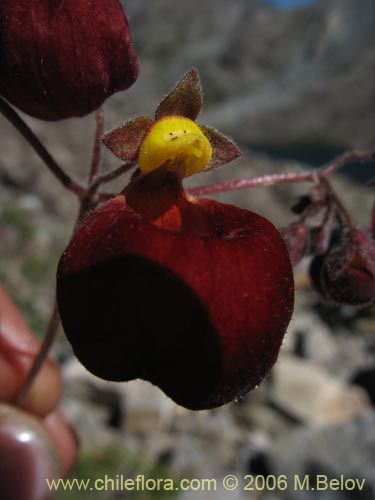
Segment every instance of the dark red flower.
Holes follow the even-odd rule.
[[[173,176],[157,180],[157,174],[150,174],[127,194],[127,204],[123,196],[118,196],[90,213],[78,229],[61,260],[58,272],[58,302],[64,329],[79,360],[93,373],[105,379],[120,381],[142,378],[154,383],[179,404],[191,409],[205,409],[224,404],[245,393],[260,383],[275,362],[293,307],[293,277],[287,251],[279,233],[272,224],[257,214],[209,200],[185,198]],[[137,201],[137,211],[128,204]]]
[[[47,120],[56,120],[69,117],[86,115],[99,107],[103,101],[115,92],[128,88],[136,79],[138,72],[138,64],[130,36],[127,19],[118,0],[0,0],[0,94],[23,111],[35,117]]]
[[[310,266],[310,274],[313,284],[324,297],[340,304],[346,304],[361,307],[369,306],[375,299],[375,241],[367,234],[360,230],[351,230],[341,233],[338,239],[334,240],[325,254],[314,257]]]
[[[146,117],[137,118],[106,135],[104,141],[117,156],[126,161],[138,161],[139,169],[122,194],[93,210],[79,226],[59,264],[57,282],[57,296],[63,327],[77,357],[93,373],[105,379],[121,381],[142,378],[154,383],[179,404],[191,409],[206,409],[224,404],[247,392],[261,382],[275,361],[292,312],[294,292],[292,270],[287,250],[279,233],[272,224],[257,214],[213,201],[188,197],[181,186],[183,177],[218,166],[239,156],[240,152],[234,143],[214,130],[194,123],[201,106],[199,79],[195,70],[191,70],[158,107],[155,121]]]

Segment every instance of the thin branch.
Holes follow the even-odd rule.
[[[334,192],[331,186],[329,185],[330,190],[330,194],[329,197],[334,208],[337,216],[341,221],[342,223],[353,231],[357,230],[356,229],[356,225],[353,221],[349,213],[346,208]]]
[[[127,162],[114,169],[107,173],[97,177],[90,186],[87,192],[87,194],[91,195],[95,193],[100,185],[107,183],[115,179],[121,175],[127,172],[135,166],[135,162],[131,161],[132,162]]]
[[[187,192],[193,195],[203,195],[261,186],[274,185],[287,183],[308,182],[318,182],[320,178],[326,177],[347,164],[354,161],[362,162],[373,161],[375,158],[375,151],[363,152],[356,151],[345,153],[334,160],[327,166],[319,170],[309,170],[305,172],[293,172],[287,173],[266,175],[214,184],[207,186],[200,186],[188,189]]]
[[[343,167],[349,163],[354,162],[367,162],[375,160],[375,151],[370,151],[364,152],[358,151],[348,152],[338,157],[334,160],[328,166],[324,168],[318,173],[320,177],[326,177],[331,174],[335,171]]]
[[[21,407],[25,405],[30,390],[42,366],[57,335],[60,324],[60,320],[56,301],[55,301],[51,316],[46,331],[44,338],[39,351],[27,375],[18,392],[15,403]]]
[[[93,152],[91,165],[89,177],[89,184],[91,185],[94,180],[96,179],[100,163],[101,149],[102,144],[101,139],[103,134],[104,120],[104,115],[103,108],[100,106],[96,112],[96,127],[94,147]]]
[[[304,173],[287,173],[266,175],[230,181],[206,186],[200,186],[188,189],[186,193],[194,195],[203,195],[221,192],[250,188],[259,186],[263,186],[287,183],[306,182],[314,182],[316,179],[316,171],[308,171]]]
[[[39,156],[53,175],[57,178],[64,187],[78,196],[82,196],[85,191],[84,187],[74,181],[58,164],[47,150],[45,147],[28,126],[13,108],[8,105],[7,102],[0,97],[0,111],[19,132],[26,140]]]

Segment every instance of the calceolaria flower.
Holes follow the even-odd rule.
[[[122,193],[90,212],[77,229],[60,262],[58,270],[57,293],[60,314],[65,332],[79,360],[94,374],[107,380],[122,381],[141,378],[157,385],[178,404],[196,410],[216,407],[244,394],[259,384],[274,364],[293,309],[294,294],[292,268],[286,247],[277,229],[268,221],[255,213],[211,200],[189,196],[183,191],[182,178],[231,161],[239,155],[239,150],[231,141],[212,129],[194,122],[201,108],[201,91],[197,72],[192,69],[158,107],[155,120],[145,117],[134,119],[103,137],[105,144],[122,160],[137,161],[139,169]]]
[[[46,120],[53,120],[86,115],[99,107],[113,93],[128,88],[138,76],[138,63],[131,39],[127,20],[119,0],[63,0],[59,1],[43,0],[0,0],[0,94],[14,105],[32,116]]]

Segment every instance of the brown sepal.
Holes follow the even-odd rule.
[[[128,121],[121,126],[104,135],[102,140],[105,145],[115,156],[124,161],[131,161],[136,159],[140,145],[144,137],[154,122],[150,117],[145,116],[141,116]]]
[[[158,120],[162,117],[176,115],[185,117],[195,121],[200,112],[202,107],[202,91],[198,71],[193,68],[187,72],[173,90],[162,100],[157,109],[155,115],[155,119]]]
[[[205,167],[205,171],[211,170],[218,167],[222,165],[230,162],[242,155],[241,151],[236,144],[225,136],[214,129],[210,127],[203,125],[199,125],[200,128],[205,135],[208,139],[211,144],[213,150],[213,154],[209,164]]]

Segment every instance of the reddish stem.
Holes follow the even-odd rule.
[[[305,172],[298,173],[294,172],[287,173],[266,175],[214,184],[207,186],[200,186],[188,189],[187,192],[193,195],[203,195],[261,186],[273,185],[286,183],[309,182],[320,182],[318,180],[326,177],[347,164],[354,161],[362,162],[375,160],[375,151],[365,152],[354,151],[345,153],[337,158],[329,165],[319,170],[309,170]]]
[[[101,146],[102,144],[101,139],[103,134],[104,120],[104,114],[103,109],[101,106],[96,112],[96,130],[95,137],[94,146],[91,165],[89,177],[89,184],[91,185],[94,180],[96,179],[98,172],[100,162],[101,152]]]
[[[326,177],[329,167],[332,174],[332,169],[331,165],[322,171],[326,174],[319,176],[319,184],[318,188],[323,189],[324,197],[323,202],[327,209],[324,219],[322,223],[322,228],[326,225],[331,214],[333,208],[337,216],[341,221],[345,225],[355,231],[356,226],[352,220],[351,216],[335,193],[330,183]],[[341,166],[346,165],[341,160]]]
[[[326,177],[335,171],[352,162],[366,162],[375,160],[375,150],[371,151],[364,151],[366,152],[358,151],[348,152],[336,158],[331,164],[324,168],[319,172],[319,177]]]
[[[8,120],[20,133],[43,161],[52,174],[57,178],[64,187],[78,196],[82,196],[85,192],[85,188],[73,180],[58,164],[45,147],[14,109],[12,108],[0,97],[0,111]]]
[[[88,189],[87,193],[89,196],[94,194],[97,190],[100,185],[107,183],[115,179],[121,175],[127,172],[135,166],[135,162],[131,161],[123,164],[107,173],[97,177]],[[98,196],[100,197],[100,193]],[[112,197],[112,195],[109,196]]]
[[[355,231],[356,229],[356,225],[353,221],[349,213],[342,203],[341,202],[339,198],[332,192],[331,197],[333,203],[336,210],[336,213],[339,218],[343,224],[344,224],[352,230]]]
[[[266,175],[230,181],[204,186],[200,186],[188,189],[186,193],[194,195],[203,195],[221,192],[225,192],[234,190],[250,188],[260,186],[272,185],[286,183],[291,183],[307,181],[313,182],[316,178],[316,174],[314,171],[314,177],[310,171],[301,174],[297,173],[287,173]]]
[[[56,300],[54,305],[47,329],[39,351],[31,367],[31,368],[21,386],[16,398],[15,403],[21,407],[25,405],[29,392],[35,380],[35,379],[47,357],[51,347],[57,335],[60,323],[60,320]]]

